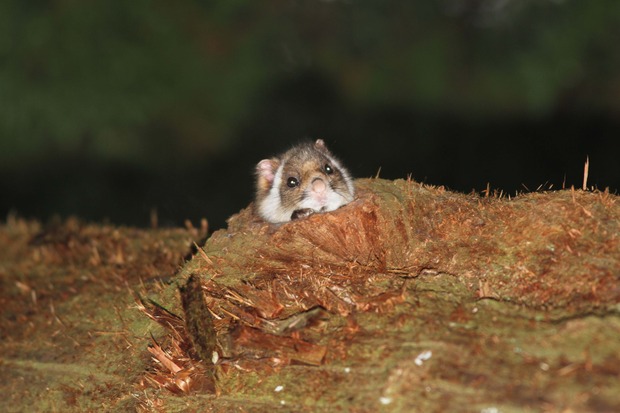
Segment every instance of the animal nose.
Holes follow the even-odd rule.
[[[312,191],[316,193],[322,193],[326,190],[326,185],[324,181],[320,178],[315,178],[312,182]]]

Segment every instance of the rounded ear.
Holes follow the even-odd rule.
[[[264,159],[259,162],[256,167],[256,173],[260,182],[264,180],[267,184],[271,184],[274,180],[276,171],[279,165],[279,161],[276,159]]]
[[[315,148],[321,150],[327,150],[325,143],[322,139],[317,139],[315,142]]]

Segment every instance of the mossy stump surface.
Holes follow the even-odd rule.
[[[6,395],[0,403],[1,411],[216,411],[290,412],[533,411],[620,412],[620,209],[617,195],[573,190],[524,194],[512,199],[463,195],[410,181],[357,180],[358,199],[335,212],[315,215],[277,227],[258,221],[249,207],[231,218],[227,229],[218,231],[182,265],[192,243],[201,237],[195,230],[141,230],[65,222],[53,227],[12,219],[0,228],[0,338],[0,391]]]
[[[259,222],[249,208],[229,220],[229,228],[215,233],[178,275],[178,285],[200,278],[203,290],[188,299],[199,300],[208,311],[185,316],[192,319],[208,319],[214,326],[199,357],[215,374],[219,400],[261,400],[254,408],[265,411],[276,408],[293,411],[409,411],[454,410],[466,405],[475,412],[489,407],[504,411],[548,408],[599,411],[620,409],[620,318],[620,211],[614,194],[571,190],[527,194],[511,199],[459,194],[406,181],[375,180],[358,180],[359,199],[333,213],[315,215],[279,226]]]

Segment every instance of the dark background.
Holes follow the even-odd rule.
[[[571,0],[305,1],[187,1],[145,0],[35,1],[9,0],[0,2],[0,217],[11,213],[43,220],[74,215],[89,221],[148,226],[150,210],[157,209],[160,225],[175,225],[208,217],[213,229],[224,226],[226,218],[248,204],[253,196],[253,167],[261,159],[279,153],[300,140],[322,138],[358,178],[379,175],[390,179],[406,177],[463,192],[482,192],[488,185],[507,194],[542,188],[581,187],[584,161],[590,159],[589,185],[615,192],[620,188],[620,2]]]

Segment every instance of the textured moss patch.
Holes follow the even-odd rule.
[[[616,356],[610,349],[619,349],[619,337],[605,332],[619,328],[620,210],[616,196],[600,192],[566,191],[525,194],[511,200],[459,194],[407,181],[358,180],[359,199],[331,214],[319,214],[277,227],[257,222],[250,208],[231,218],[228,229],[216,233],[178,276],[178,285],[201,276],[208,315],[214,319],[213,332],[217,338],[217,394],[260,399],[274,407],[288,406],[293,410],[424,411],[459,407],[538,410],[545,407],[591,410],[620,407],[620,400],[612,392],[618,384]],[[280,383],[288,390],[277,392],[254,383],[256,375],[269,384]],[[325,352],[318,364],[315,356],[320,349]],[[583,382],[588,373],[597,380]],[[567,328],[573,333],[563,341]]]
[[[224,412],[242,409],[259,412],[374,411],[554,411],[620,411],[620,316],[620,246],[620,210],[617,196],[602,192],[565,191],[526,194],[510,200],[459,194],[406,181],[358,180],[359,199],[339,210],[275,227],[259,222],[249,208],[232,217],[226,230],[218,231],[183,265],[183,258],[200,234],[191,230],[141,230],[82,224],[74,219],[52,226],[12,219],[0,228],[0,390],[7,395],[0,403],[1,411],[199,411]]]

